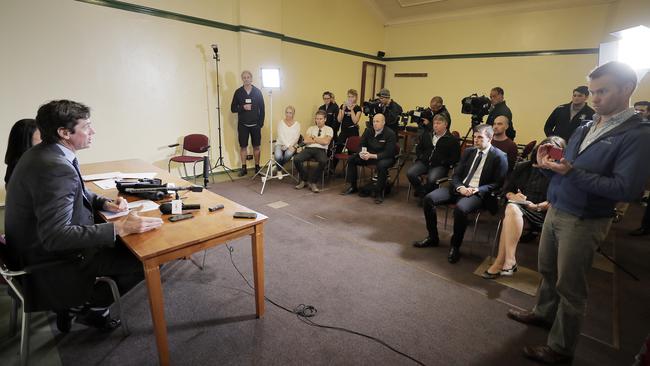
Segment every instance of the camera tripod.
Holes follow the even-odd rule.
[[[461,141],[461,146],[467,144],[467,141],[468,137],[473,130],[475,126],[479,125],[479,124],[483,123],[483,116],[477,115],[472,115],[471,119],[471,123],[469,128],[465,135]]]

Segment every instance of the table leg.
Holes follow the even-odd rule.
[[[264,266],[263,245],[264,241],[263,228],[263,223],[256,224],[254,233],[251,235],[252,239],[252,250],[253,270],[255,291],[256,313],[257,318],[263,317],[265,309],[264,290]]]
[[[155,336],[158,350],[159,364],[165,366],[169,365],[169,352],[167,336],[166,324],[164,316],[163,295],[162,290],[159,265],[151,264],[145,262],[144,267],[147,286]]]

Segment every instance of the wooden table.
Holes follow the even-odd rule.
[[[214,193],[205,190],[201,192],[187,192],[184,202],[189,204],[201,203],[201,211],[193,211],[194,218],[173,223],[168,221],[168,215],[162,215],[159,210],[140,213],[141,216],[163,217],[164,223],[160,228],[146,233],[130,235],[120,239],[143,264],[160,364],[170,365],[166,324],[164,314],[163,297],[159,266],[164,263],[174,260],[191,256],[192,254],[247,235],[251,235],[256,315],[260,319],[264,313],[263,228],[267,217],[258,213],[257,219],[236,219],[232,217],[235,211],[252,211],[245,207]],[[125,160],[81,165],[82,174],[91,174],[117,171],[125,173],[132,172],[156,172],[165,183],[174,183],[178,186],[189,186],[188,182],[172,176],[168,173],[141,160]],[[87,188],[108,198],[117,198],[117,189],[103,190],[90,182],[86,182]],[[211,213],[206,209],[218,203],[224,204],[224,209]],[[124,196],[130,201],[140,199],[132,196]]]

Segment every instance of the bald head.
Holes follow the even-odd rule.
[[[385,117],[383,114],[379,113],[373,117],[373,127],[376,133],[377,132],[382,131],[385,125]]]
[[[497,116],[494,121],[493,126],[494,131],[494,135],[498,137],[505,135],[505,131],[508,129],[510,121],[509,120],[506,116]]]

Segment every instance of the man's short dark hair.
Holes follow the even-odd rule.
[[[640,106],[644,106],[648,109],[650,110],[650,101],[638,101],[634,103],[634,107]]]
[[[637,76],[635,71],[628,65],[624,63],[616,61],[611,61],[594,69],[588,76],[589,80],[592,80],[607,75],[612,75],[615,79],[617,84],[621,87],[627,84],[632,84],[632,92],[636,88],[637,82]]]
[[[321,115],[322,117],[323,115],[323,118],[327,119],[327,115],[326,111],[322,110],[318,110],[315,114],[315,116]]]
[[[579,86],[573,90],[573,92],[577,92],[586,96],[589,96],[590,93],[587,86]]]
[[[480,124],[476,126],[475,125],[473,132],[476,133],[482,133],[486,135],[491,140],[494,134],[494,131],[491,125],[485,124]]]
[[[80,103],[69,100],[55,100],[41,106],[38,110],[36,118],[36,123],[41,133],[41,138],[43,143],[57,143],[60,139],[58,132],[58,128],[65,128],[72,133],[74,133],[74,128],[80,119],[86,119],[90,117],[90,108]]]
[[[491,91],[495,91],[500,95],[504,95],[504,91],[503,88],[499,87],[495,87],[491,89]]]
[[[431,99],[434,100],[438,101],[440,104],[444,104],[443,99],[443,98],[439,96],[435,96]]]
[[[333,97],[333,96],[332,92],[328,91],[324,91],[322,96],[324,97],[327,96],[331,98]]]

